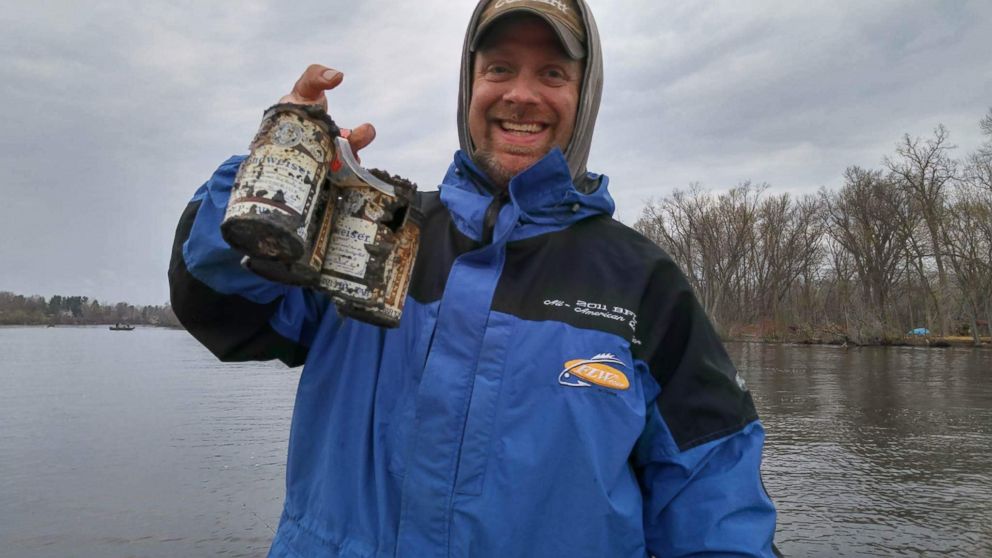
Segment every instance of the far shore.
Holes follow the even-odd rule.
[[[859,342],[841,337],[834,337],[829,339],[783,336],[736,335],[723,337],[725,342],[795,345],[815,345],[845,347],[911,347],[934,348],[992,348],[992,338],[983,336],[981,345],[976,345],[971,336],[909,336],[902,338],[867,341],[863,340]],[[110,327],[116,323],[68,323],[46,324],[30,323],[28,324],[0,324],[0,327],[66,328],[71,327]],[[152,324],[130,323],[137,328],[147,328],[183,330],[181,326],[161,324]]]
[[[849,339],[838,338],[826,339],[794,337],[795,338],[785,337],[780,338],[744,335],[740,335],[724,338],[728,342],[759,343],[798,345],[822,345],[844,347],[912,347],[935,348],[992,348],[992,338],[982,336],[980,345],[976,345],[972,336],[910,336],[894,339],[882,339],[856,342]]]
[[[117,323],[111,322],[109,323],[56,323],[52,324],[26,323],[0,323],[0,328],[26,327],[43,329],[48,328],[78,328],[109,327],[116,325],[123,325],[124,322]],[[146,328],[183,330],[186,328],[165,324],[157,324],[127,323],[137,329]]]

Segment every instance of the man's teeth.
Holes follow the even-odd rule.
[[[502,121],[501,126],[505,131],[524,133],[535,133],[540,132],[543,128],[541,124],[533,123],[515,123],[507,121]]]

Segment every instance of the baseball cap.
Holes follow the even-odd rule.
[[[498,19],[511,13],[531,13],[544,19],[552,28],[559,38],[567,54],[574,59],[584,58],[586,54],[585,45],[586,35],[581,13],[575,0],[491,0],[481,14],[471,45],[471,51],[476,51],[484,35]]]

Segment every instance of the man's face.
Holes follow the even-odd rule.
[[[508,16],[489,31],[474,60],[472,92],[468,113],[469,130],[476,152],[476,162],[498,186],[505,187],[513,176],[532,165],[556,146],[566,150],[574,128],[583,68],[581,61],[570,58],[562,48],[554,30],[537,16]]]

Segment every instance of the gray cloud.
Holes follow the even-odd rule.
[[[609,29],[621,29],[607,75],[608,100],[598,139],[626,153],[631,166],[622,166],[623,191],[618,196],[622,207],[632,207],[645,198],[698,179],[710,187],[724,188],[746,178],[770,182],[775,189],[801,192],[836,184],[846,165],[876,166],[904,132],[923,136],[941,121],[950,127],[959,145],[972,147],[979,141],[976,122],[992,102],[987,95],[992,67],[985,52],[992,46],[992,7],[988,3],[844,2],[821,4],[786,2],[710,2],[703,9],[695,3],[662,6],[646,13],[607,14]],[[638,169],[660,168],[660,179]]]
[[[191,194],[228,155],[245,151],[263,109],[285,93],[308,63],[321,62],[345,71],[345,84],[331,95],[331,113],[343,126],[373,121],[379,137],[363,156],[366,163],[407,175],[427,189],[435,187],[457,146],[455,110],[459,50],[472,3],[450,1],[333,3],[311,1],[286,5],[270,1],[135,3],[114,0],[89,6],[67,1],[12,5],[0,12],[0,100],[5,108],[0,131],[0,234],[0,291],[83,294],[101,299],[161,304],[167,297],[165,274],[175,221]],[[837,184],[847,164],[876,166],[904,132],[923,136],[942,121],[963,153],[979,142],[977,121],[991,104],[992,5],[987,2],[836,2],[820,5],[772,0],[760,2],[594,2],[606,55],[606,89],[589,168],[609,174],[620,218],[632,223],[645,200],[695,181],[720,189],[746,179],[770,182],[774,190],[802,192]]]

